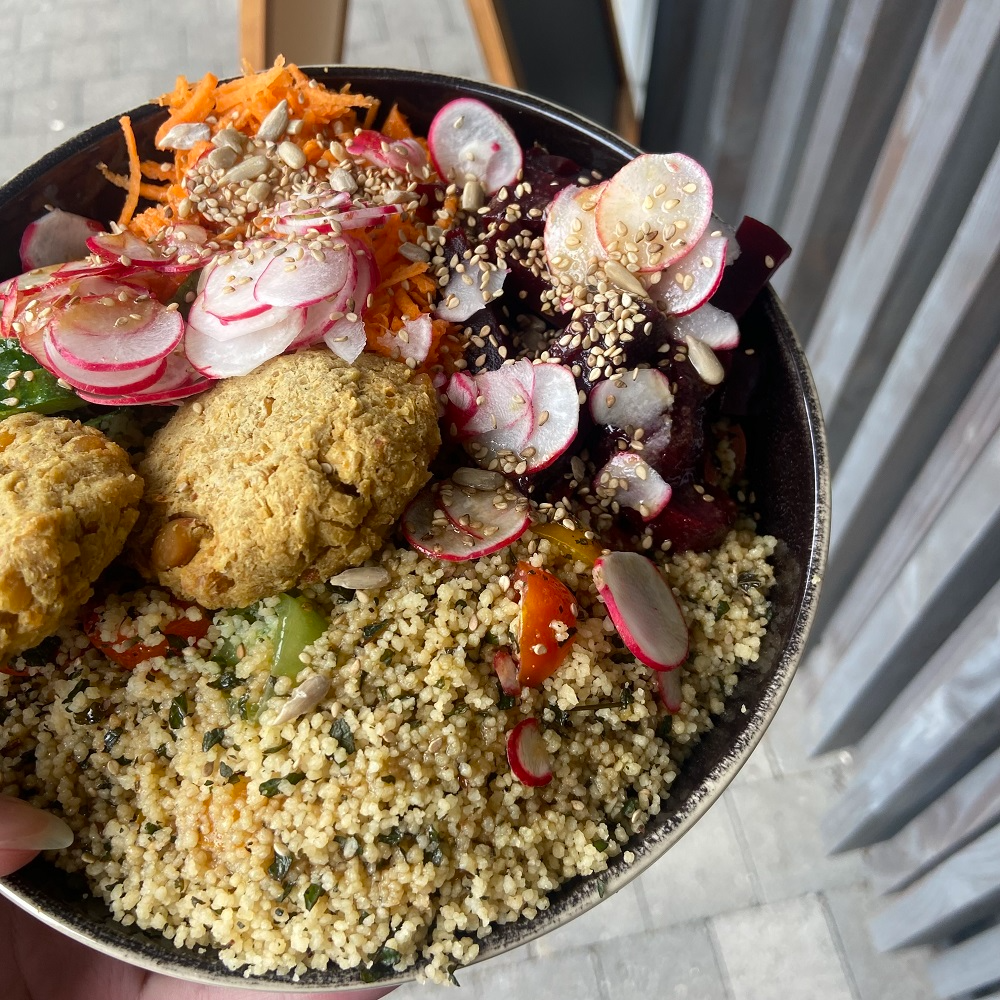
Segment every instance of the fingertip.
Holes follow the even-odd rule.
[[[8,875],[27,864],[37,855],[38,851],[20,850],[4,850],[0,849],[0,877]]]

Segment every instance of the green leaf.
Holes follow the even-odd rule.
[[[109,753],[117,743],[124,731],[123,727],[118,727],[105,733],[103,740],[104,750]]]
[[[608,842],[600,839],[593,841],[593,845],[595,849],[599,851],[600,853],[604,853],[608,848]]]
[[[174,698],[171,702],[168,714],[168,723],[171,729],[178,729],[182,727],[189,711],[186,695],[183,693]]]
[[[274,854],[274,859],[268,869],[268,874],[277,882],[283,882],[291,867],[294,857],[290,854],[282,854],[276,851]]]
[[[207,753],[213,747],[221,744],[225,738],[226,732],[225,726],[208,731],[204,734],[202,743],[203,751]]]
[[[262,750],[262,756],[268,756],[286,749],[291,745],[289,741],[284,741],[272,747]]]
[[[76,409],[87,404],[68,387],[60,386],[55,378],[30,355],[23,351],[18,341],[12,338],[0,338],[0,420],[15,413],[30,412],[49,414]],[[14,372],[19,372],[13,389],[3,388],[3,384],[9,380]],[[23,374],[31,372],[31,381],[26,380]]]
[[[53,662],[61,646],[61,639],[54,635],[46,638],[36,646],[19,654],[29,666],[41,667]]]
[[[402,959],[401,953],[387,946],[382,946],[375,958],[374,963],[382,965],[393,966],[399,963]]]
[[[622,708],[626,708],[632,705],[634,699],[633,696],[631,683],[626,682],[623,687],[620,698],[620,704]]]
[[[328,734],[333,736],[341,747],[349,754],[353,754],[356,749],[355,743],[352,731],[346,719],[342,715],[334,721]]]
[[[367,625],[362,628],[362,634],[363,642],[366,643],[379,634],[390,624],[390,620],[384,620]]]
[[[246,683],[245,680],[238,677],[232,668],[227,666],[216,680],[209,683],[208,687],[225,692],[228,692]]]
[[[310,884],[304,893],[303,900],[307,911],[311,911],[321,896],[325,894],[325,890],[321,886],[314,884]]]
[[[714,613],[716,621],[720,620],[727,614],[730,609],[730,605],[727,601],[723,600],[716,605]]]
[[[146,823],[144,827],[144,831],[146,834],[151,836],[163,827],[152,823]]]
[[[220,775],[224,778],[228,779],[232,777],[234,773],[233,769],[223,760],[219,765]]]
[[[287,781],[290,785],[295,785],[304,780],[305,776],[303,772],[294,772],[285,776],[281,776],[266,780],[260,784],[259,789],[262,795],[269,798],[279,794],[281,790],[280,787],[282,781]]]
[[[395,827],[386,833],[378,834],[377,841],[395,847],[401,842],[403,835],[401,828]]]
[[[63,700],[62,704],[68,704],[72,703],[76,696],[80,693],[86,690],[89,685],[89,680],[86,678],[81,678]]]

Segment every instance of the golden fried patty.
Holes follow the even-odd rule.
[[[128,547],[136,567],[180,596],[210,608],[243,606],[301,583],[316,582],[365,561],[378,548],[404,508],[429,477],[428,466],[440,446],[435,396],[429,379],[396,362],[365,354],[349,366],[324,349],[278,357],[246,376],[228,379],[179,410],[156,435],[139,467],[146,483],[143,518]]]
[[[121,550],[137,516],[143,483],[131,467],[126,453],[97,430],[71,420],[28,413],[11,416],[0,422],[0,660],[34,646],[69,620],[92,595],[92,583]]]

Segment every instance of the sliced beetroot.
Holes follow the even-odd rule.
[[[559,192],[547,210],[544,234],[544,247],[549,270],[561,280],[571,285],[584,285],[594,265],[606,259],[606,253],[597,236],[595,208],[605,184],[589,187],[567,186]]]
[[[613,552],[597,558],[593,571],[594,581],[618,632],[628,649],[642,662],[656,670],[670,670],[686,660],[689,641],[684,617],[670,588],[657,566],[646,557],[634,552]]]
[[[654,671],[657,689],[667,711],[672,714],[677,714],[681,709],[682,703],[680,668],[666,671]]]
[[[354,256],[345,244],[339,244],[340,249],[328,248],[315,255],[303,247],[296,245],[289,247],[289,253],[273,257],[253,284],[253,297],[259,302],[273,307],[298,308],[308,306],[338,294],[348,281],[353,281],[357,272]]]
[[[469,272],[454,271],[447,284],[440,293],[440,300],[435,312],[436,317],[451,322],[462,323],[481,310],[501,293],[508,272],[506,268],[484,264],[481,269],[475,267]]]
[[[168,310],[155,299],[123,292],[119,297],[101,296],[86,296],[56,312],[48,328],[53,348],[74,365],[90,371],[117,371],[137,368],[165,358],[180,342],[184,333],[184,321],[177,311]]]
[[[599,470],[595,478],[594,491],[599,498],[611,500],[619,505],[637,511],[645,522],[656,517],[670,501],[672,490],[670,485],[636,453],[631,451],[619,451]]]
[[[184,341],[184,350],[189,363],[205,377],[218,378],[245,375],[260,365],[284,352],[301,332],[305,321],[305,310],[290,310],[286,318],[270,327],[225,341],[220,341],[189,324]]]
[[[503,692],[508,696],[517,697],[521,692],[521,685],[518,679],[519,666],[508,647],[501,647],[494,652],[493,667],[496,673]]]
[[[737,506],[726,492],[716,487],[703,487],[695,488],[695,484],[688,482],[681,485],[675,485],[671,501],[657,517],[650,522],[651,533],[658,544],[669,541],[673,551],[706,551],[717,547],[723,543],[737,516]]]
[[[424,176],[428,162],[426,151],[417,139],[407,138],[394,140],[375,130],[359,130],[343,144],[351,155],[365,160],[372,165],[418,176]]]
[[[790,255],[792,249],[777,232],[763,223],[751,217],[744,217],[735,233],[741,252],[737,261],[726,269],[719,287],[712,299],[712,304],[718,308],[730,313],[738,319],[744,315],[759,293],[771,279],[774,272]]]
[[[658,154],[642,154],[620,169],[608,182],[599,199],[596,211],[597,234],[610,258],[636,264],[641,271],[661,270],[684,256],[703,234],[711,217],[712,201],[712,185],[707,173],[696,161],[680,153]],[[635,244],[635,261],[631,260],[626,244]]]
[[[688,335],[702,342],[714,350],[729,350],[739,346],[741,332],[734,316],[706,302],[697,311],[671,319],[671,333],[678,340],[683,342]]]
[[[632,372],[596,383],[587,398],[591,415],[597,424],[619,429],[630,436],[640,428],[648,435],[664,426],[669,426],[674,397],[669,380],[662,372],[655,369],[638,369]]]
[[[680,316],[693,312],[706,303],[720,285],[725,265],[728,240],[719,230],[706,232],[696,244],[682,258],[663,270],[646,275],[643,282],[654,305],[664,313]]]
[[[502,187],[513,183],[522,167],[523,154],[516,136],[506,121],[490,107],[475,98],[460,98],[444,105],[432,121],[428,131],[427,141],[433,164],[440,176],[461,186],[470,180],[477,180],[487,194],[493,194]]]
[[[103,226],[94,220],[54,208],[28,225],[22,236],[19,249],[21,264],[24,271],[76,260],[85,257],[88,252],[87,242],[90,237],[103,231]]]
[[[523,720],[508,734],[506,748],[507,757],[512,773],[523,784],[529,787],[539,787],[548,784],[553,778],[552,760],[545,743],[538,719],[528,718]]]
[[[500,476],[497,484],[466,485],[472,477],[462,477],[462,473],[471,473],[484,470],[461,469],[449,479],[441,482],[437,495],[437,503],[456,527],[473,535],[479,540],[491,542],[503,537],[508,545],[526,531],[530,521],[528,500]]]

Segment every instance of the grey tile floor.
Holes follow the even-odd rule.
[[[464,995],[485,999],[521,995],[578,1000],[656,997],[661,1000],[929,1000],[934,997],[925,974],[925,952],[916,950],[883,957],[872,950],[864,924],[879,905],[867,886],[859,857],[826,858],[820,842],[817,823],[844,783],[850,760],[839,756],[807,759],[799,729],[809,677],[799,677],[764,741],[728,791],[690,834],[640,879],[576,922],[515,952],[459,973]],[[237,0],[173,0],[169,6],[149,0],[0,0],[0,60],[0,182],[79,130],[170,88],[178,72],[194,78],[210,69],[220,75],[238,71]],[[484,79],[484,65],[462,0],[353,0],[345,61],[439,70]],[[400,1000],[455,996],[441,987],[407,987],[395,994]]]

